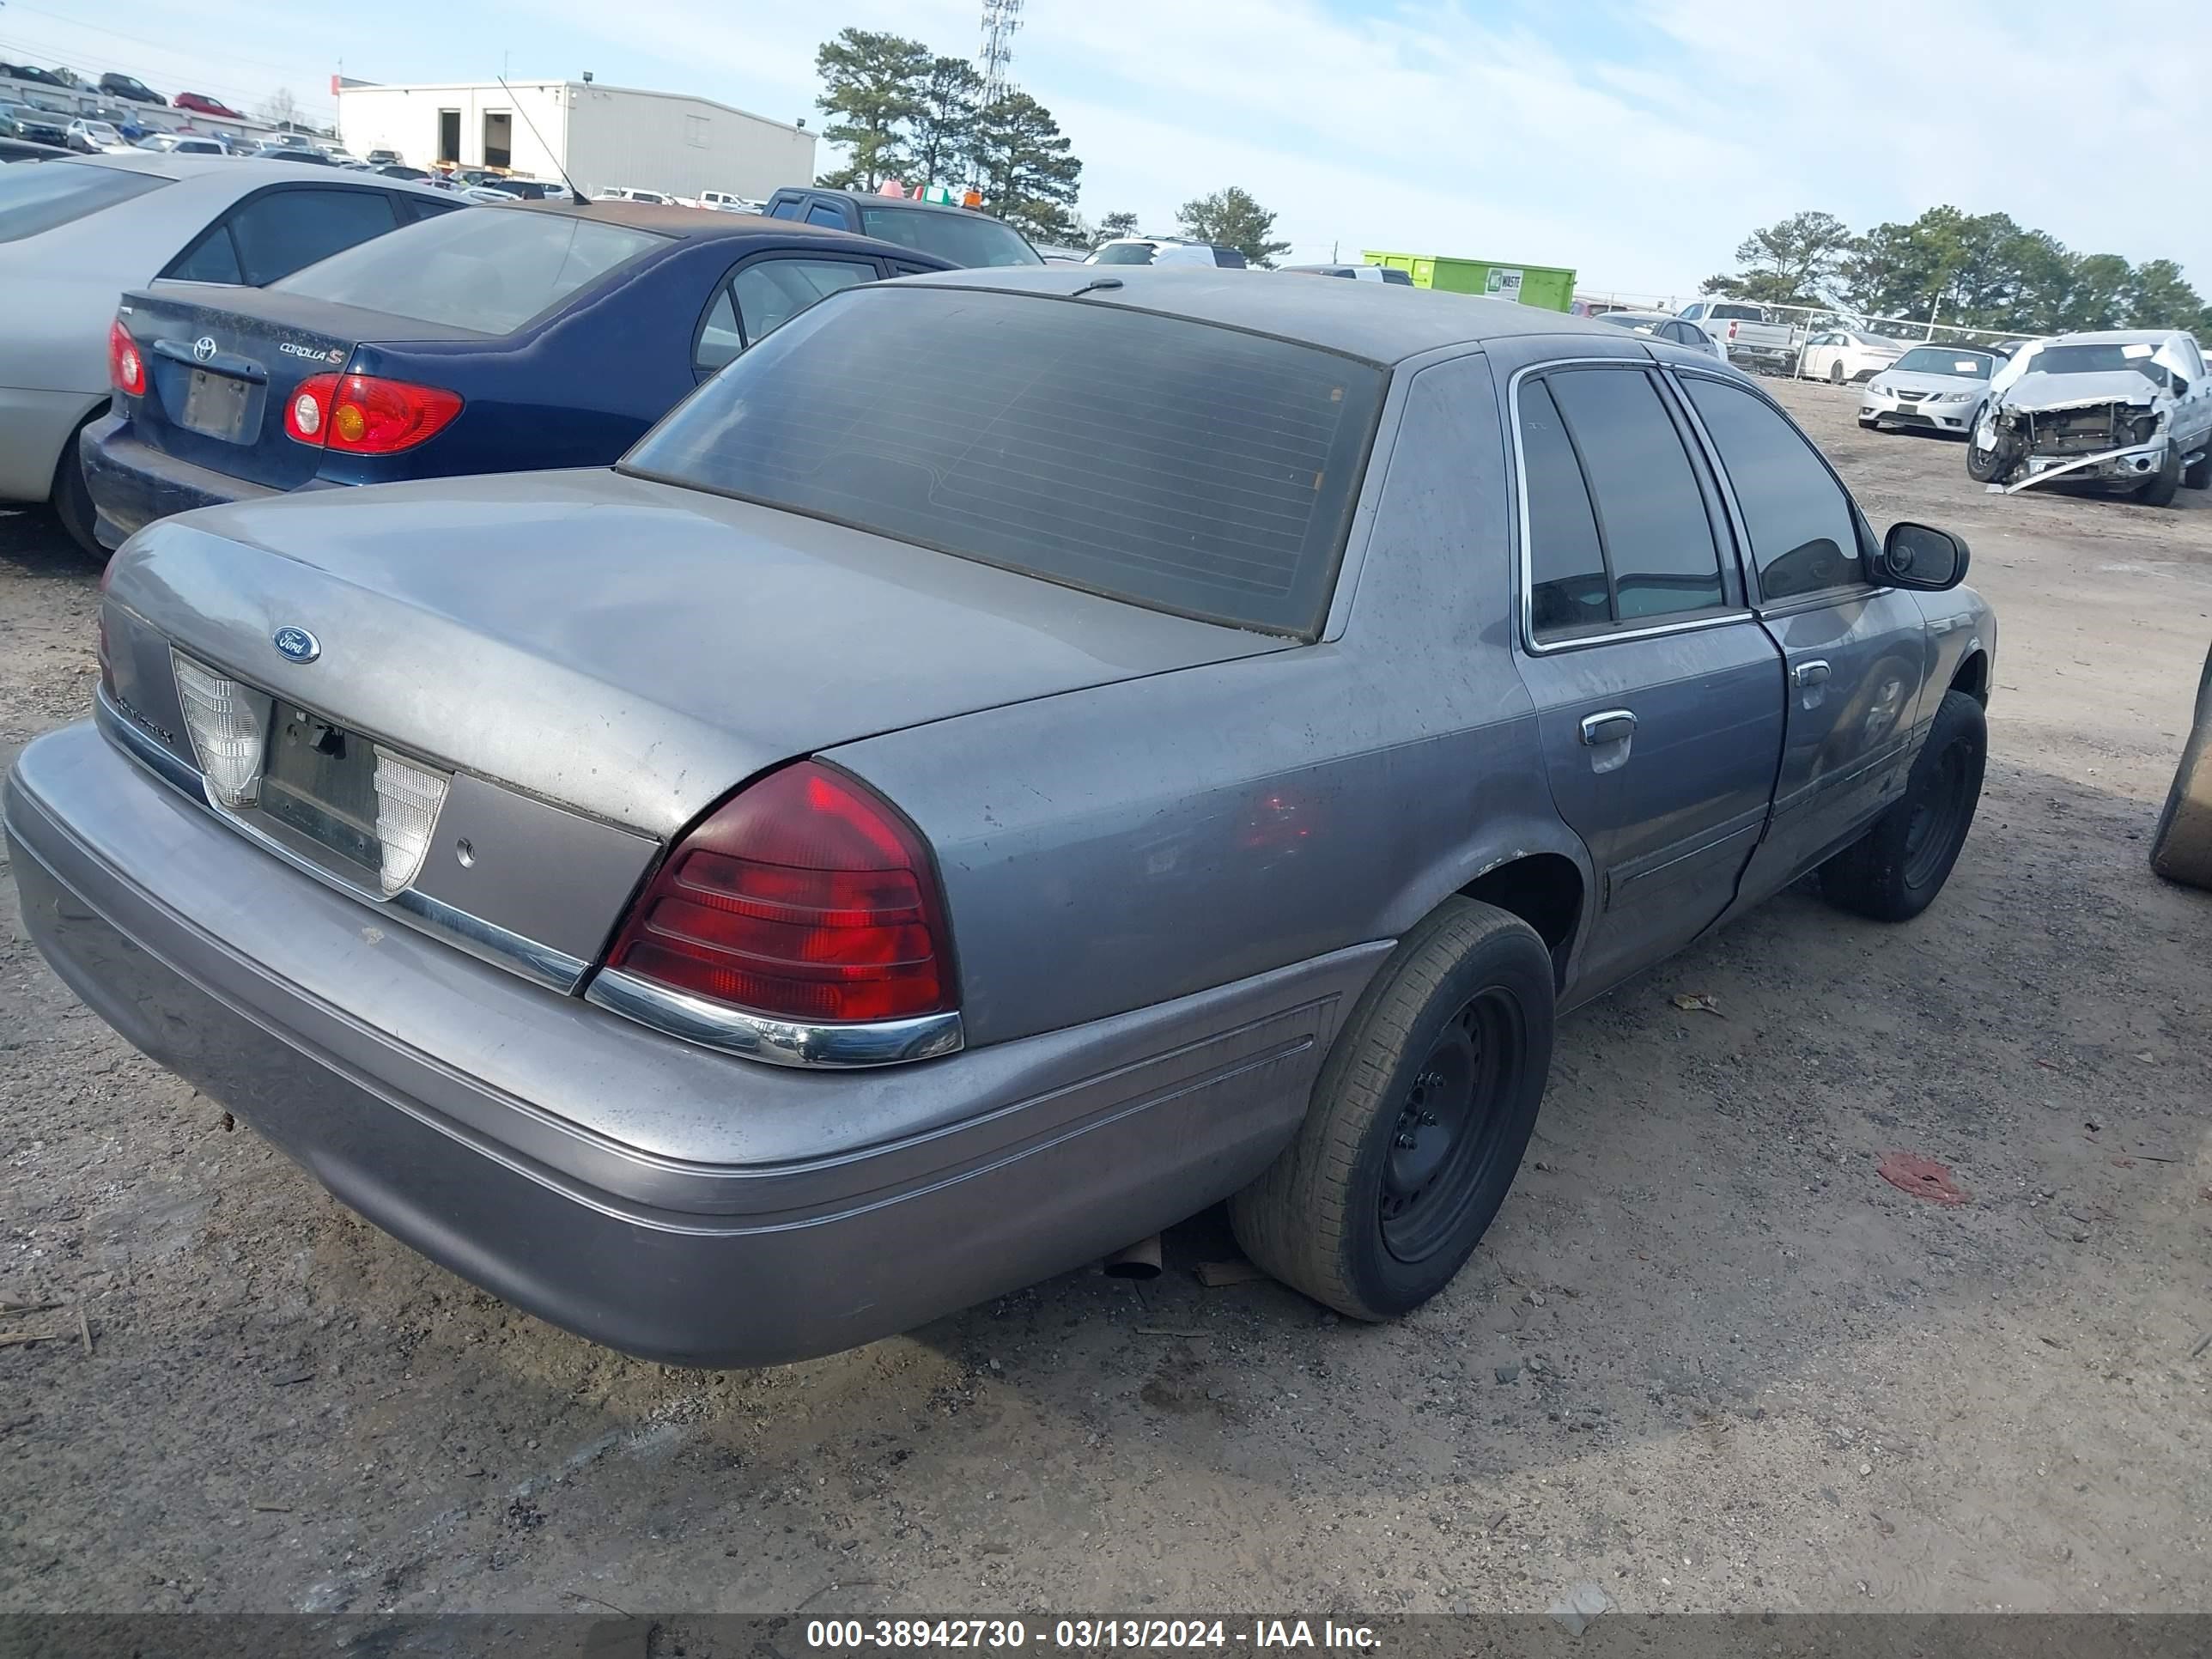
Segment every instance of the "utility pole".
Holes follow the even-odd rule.
[[[981,0],[981,46],[977,58],[983,79],[982,101],[985,107],[1000,101],[1016,88],[1011,75],[1013,35],[1021,27],[1024,0]]]

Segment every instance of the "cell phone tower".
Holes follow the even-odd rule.
[[[986,106],[997,101],[1015,89],[1011,73],[1013,34],[1021,27],[1024,0],[982,0],[981,49],[978,61],[984,82],[982,100]]]

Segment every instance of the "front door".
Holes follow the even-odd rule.
[[[1559,811],[1583,839],[1602,884],[1599,914],[1577,960],[1577,988],[1589,992],[1618,981],[1690,940],[1728,908],[1766,818],[1783,738],[1782,672],[1777,645],[1745,606],[1717,486],[1698,459],[1681,411],[1649,364],[1555,366],[1521,376],[1510,393],[1526,507],[1521,673],[1536,706],[1548,777]]]
[[[1929,654],[1923,615],[1911,593],[1872,586],[1868,576],[1873,536],[1843,487],[1815,448],[1779,410],[1747,386],[1687,373],[1680,380],[1725,470],[1749,544],[1759,620],[1782,653],[1786,675],[1787,728],[1771,823],[1743,883],[1747,902],[1777,890],[1852,839],[1902,793]]]

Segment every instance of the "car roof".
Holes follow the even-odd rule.
[[[365,183],[374,178],[377,188],[415,191],[448,200],[450,195],[404,180],[377,175],[351,174],[341,169],[307,167],[296,162],[224,155],[213,156],[187,152],[132,149],[127,152],[92,156],[75,156],[66,162],[58,161],[43,164],[93,166],[142,173],[179,181],[213,177],[252,184],[355,178]]]
[[[1070,298],[1089,288],[1084,303],[1123,307],[1260,332],[1388,365],[1442,348],[1480,344],[1486,340],[1548,334],[1579,335],[1617,343],[1620,331],[1601,322],[1516,302],[1379,283],[1279,283],[1265,272],[1200,265],[1160,267],[1086,264],[968,269],[901,279],[900,286],[960,287]],[[1097,290],[1095,283],[1118,280],[1116,290]]]
[[[651,232],[678,240],[696,240],[769,238],[786,242],[815,241],[847,249],[864,248],[912,262],[930,260],[933,256],[906,247],[833,228],[759,216],[623,200],[597,200],[582,204],[548,201],[528,201],[491,204],[496,210],[527,212],[589,220]]]

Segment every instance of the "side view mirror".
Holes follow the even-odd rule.
[[[1889,585],[1910,590],[1936,592],[1955,587],[1965,579],[1971,553],[1966,540],[1950,532],[1914,522],[1901,521],[1892,526],[1884,538],[1881,556],[1881,580]]]

